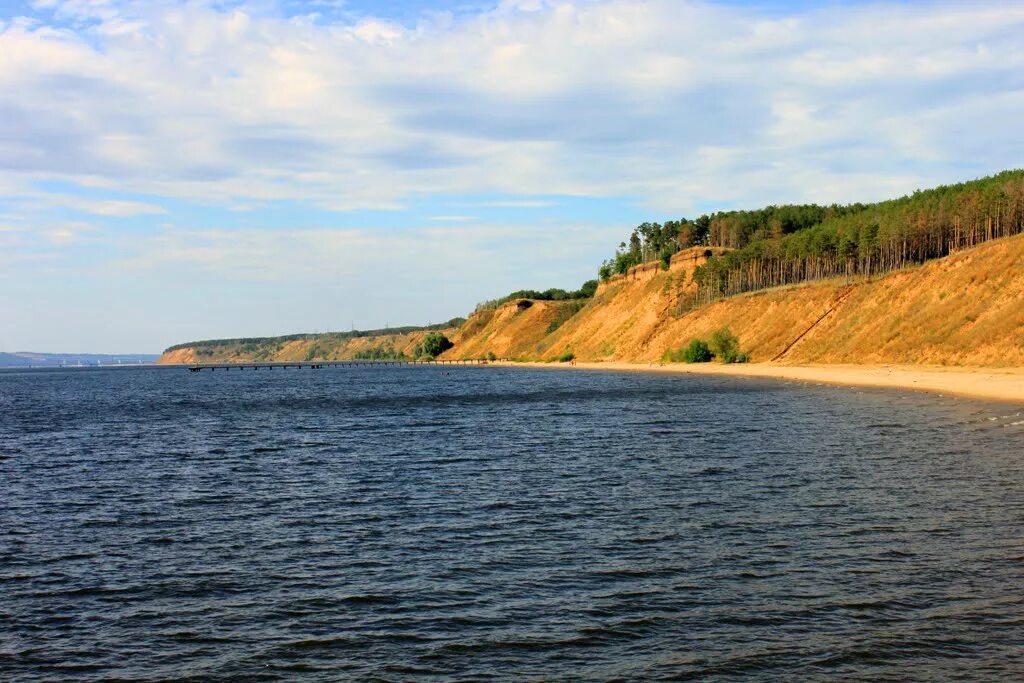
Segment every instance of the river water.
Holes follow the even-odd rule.
[[[435,367],[195,373],[163,369],[0,372],[0,680],[537,680],[1020,679],[1024,674],[1024,420],[1022,407],[905,392],[835,388],[755,379],[516,369]]]

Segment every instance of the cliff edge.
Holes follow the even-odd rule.
[[[1007,367],[1024,365],[1024,234],[992,241],[936,260],[871,279],[832,279],[738,295],[690,309],[680,307],[692,289],[691,269],[648,269],[634,277],[620,277],[606,285],[569,317],[551,330],[557,311],[545,301],[526,308],[513,301],[494,311],[476,312],[460,329],[446,358],[473,358],[491,354],[523,360],[553,361],[570,353],[582,361],[652,362],[694,338],[707,338],[718,328],[729,327],[755,362],[873,364],[884,363]]]

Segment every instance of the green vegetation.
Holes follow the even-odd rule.
[[[563,363],[570,362],[575,360],[575,355],[570,351],[565,351],[562,355],[558,357],[558,362]]]
[[[555,288],[542,291],[534,290],[519,290],[500,298],[483,302],[477,305],[476,311],[495,309],[506,303],[517,299],[524,300],[559,301],[591,298],[595,294],[598,284],[597,280],[590,280],[581,285],[579,290],[571,291]]]
[[[486,355],[486,360],[490,361],[494,361],[498,360],[496,355],[493,351],[489,351]]]
[[[352,357],[357,360],[390,360],[401,361],[408,360],[408,356],[401,352],[395,350],[392,344],[382,344],[379,346],[371,346],[356,352]]]
[[[732,249],[722,256],[713,256],[693,274],[698,289],[686,303],[691,306],[744,292],[828,277],[871,276],[919,263],[996,238],[1024,232],[1024,170],[1015,170],[978,180],[916,192],[908,196],[875,204],[770,206],[759,210],[718,212],[690,220],[685,218],[664,223],[644,223],[633,230],[628,243],[622,241],[613,258],[603,263],[598,273],[604,279],[642,263],[660,259],[665,267],[675,251],[696,245]]]
[[[318,345],[314,344],[308,348],[304,360],[308,361],[320,358],[322,352]]]
[[[682,360],[688,363],[703,363],[712,361],[713,355],[709,348],[707,343],[698,339],[694,339],[690,343],[682,352]]]
[[[165,352],[173,351],[192,347],[229,347],[238,346],[248,352],[262,346],[275,345],[277,350],[281,349],[284,343],[292,341],[322,341],[326,343],[341,342],[356,338],[405,334],[422,331],[437,331],[459,327],[467,320],[461,317],[457,317],[443,323],[425,326],[408,326],[370,330],[355,330],[347,332],[315,333],[306,333],[272,337],[238,338],[194,341],[179,344],[168,347]]]
[[[716,358],[723,363],[744,363],[749,362],[749,355],[741,350],[738,339],[727,326],[715,332],[712,336],[710,344],[700,339],[692,339],[688,345],[675,349],[669,349],[663,356],[663,360],[669,362],[706,363]]]
[[[739,353],[739,343],[737,337],[727,328],[723,328],[713,332],[709,346],[714,356],[724,363],[730,363],[734,362]]]
[[[546,330],[546,334],[550,334],[557,330],[566,322],[575,315],[585,306],[586,302],[582,300],[573,301],[559,308],[556,316],[551,322]]]
[[[747,354],[741,351],[738,338],[734,335],[728,327],[720,329],[713,333],[710,344],[710,350],[719,361],[726,364],[737,363],[743,363],[749,360]]]
[[[421,344],[416,347],[415,354],[417,358],[423,357],[434,358],[455,345],[444,335],[439,332],[431,332],[426,336]]]
[[[671,362],[702,363],[709,362],[713,359],[713,355],[707,343],[699,339],[692,339],[688,345],[680,347],[677,349],[668,349],[661,359],[666,362]]]

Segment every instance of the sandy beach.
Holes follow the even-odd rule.
[[[923,391],[1024,404],[1024,368],[976,368],[933,366],[865,365],[821,365],[789,366],[764,363],[728,365],[714,363],[700,364],[644,364],[620,362],[579,362],[574,365],[566,363],[511,363],[510,365],[582,370],[631,371],[688,374],[725,375],[773,378],[851,386],[861,386]]]

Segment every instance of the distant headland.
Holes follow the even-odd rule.
[[[20,352],[0,352],[0,368],[47,367],[83,367],[129,365],[152,364],[162,357],[158,354],[93,354],[71,353],[46,353],[18,351]]]

